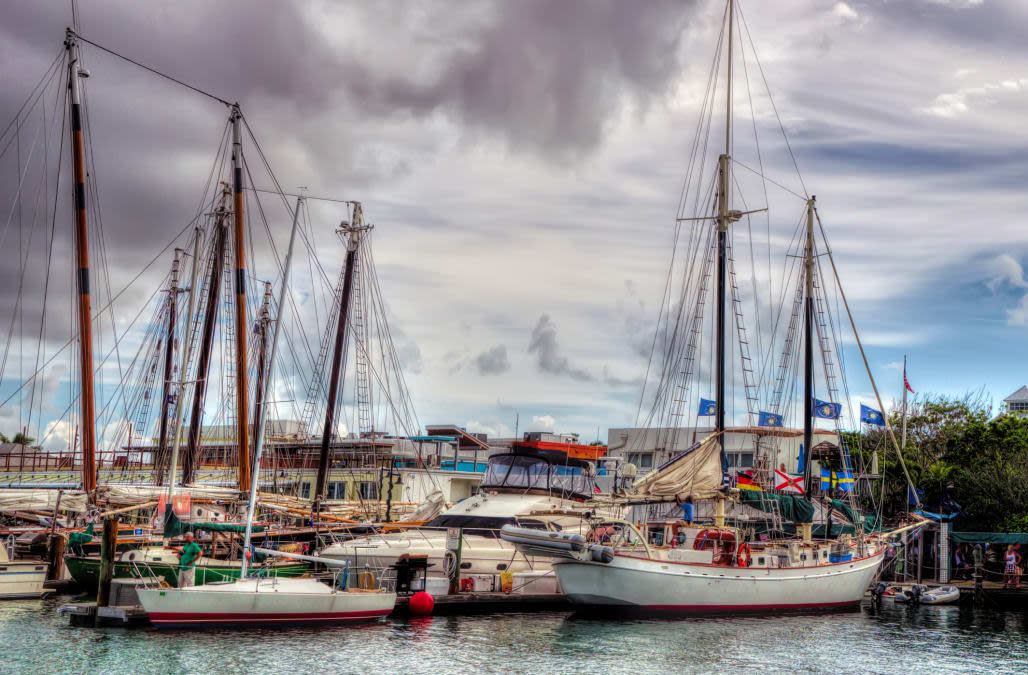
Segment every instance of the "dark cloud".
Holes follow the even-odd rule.
[[[567,357],[562,354],[557,337],[557,328],[548,315],[543,314],[533,329],[528,351],[537,355],[537,367],[542,372],[554,375],[566,375],[578,381],[595,381],[595,377],[587,371],[572,365]]]
[[[508,357],[506,346],[501,344],[479,354],[474,359],[474,365],[480,375],[492,375],[501,374],[510,370],[510,363]]]

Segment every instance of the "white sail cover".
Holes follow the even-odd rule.
[[[114,484],[101,487],[102,494],[109,502],[129,505],[155,501],[168,493],[168,488],[164,486],[142,485],[123,485]],[[238,489],[219,487],[191,487],[179,486],[173,491],[177,494],[190,494],[193,499],[230,500],[237,498],[240,494]]]
[[[399,519],[401,522],[420,521],[426,521],[434,518],[441,513],[445,505],[445,501],[443,493],[439,490],[435,490],[427,496],[425,500],[411,513]]]
[[[52,512],[57,506],[59,491],[52,489],[25,489],[5,488],[0,490],[0,512],[9,513],[20,511]],[[86,498],[84,493],[76,493],[64,492],[60,497],[60,509],[67,512],[86,513]]]
[[[668,501],[673,500],[683,500],[689,497],[695,500],[708,499],[716,495],[722,485],[723,478],[719,444],[716,436],[711,436],[687,450],[683,453],[642,478],[635,483],[633,498]]]

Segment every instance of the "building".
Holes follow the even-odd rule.
[[[1019,416],[1024,416],[1028,415],[1028,386],[1023,386],[1003,400],[1003,407],[1001,411],[1003,413],[1013,414]]]

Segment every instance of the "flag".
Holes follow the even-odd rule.
[[[854,483],[854,478],[852,472],[848,471],[831,471],[827,469],[821,469],[821,490],[836,489],[843,491],[852,491]]]
[[[775,470],[775,476],[776,482],[775,489],[780,492],[794,494],[803,494],[803,474],[791,475],[779,470]]]
[[[736,485],[740,490],[761,491],[762,489],[753,479],[752,477],[740,472],[736,478]]]
[[[881,412],[871,408],[861,403],[860,410],[860,418],[861,422],[879,426],[884,426],[884,418]]]
[[[699,405],[698,416],[712,416],[717,414],[717,405],[715,401],[702,398],[701,397]]]
[[[759,411],[758,426],[767,427],[781,427],[783,419],[782,415],[768,412]]]
[[[822,401],[816,398],[813,400],[814,416],[825,419],[838,419],[841,414],[841,403],[834,403]]]
[[[907,378],[905,361],[904,363],[903,380],[905,389],[911,393],[915,393],[910,384]]]
[[[924,491],[921,489],[912,486],[908,484],[908,505],[917,505],[924,495]],[[915,490],[916,492],[916,498],[915,495]]]

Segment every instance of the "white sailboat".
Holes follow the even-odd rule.
[[[383,618],[394,609],[397,594],[379,589],[348,589],[334,581],[332,586],[310,578],[247,579],[248,558],[244,554],[239,581],[223,584],[208,584],[177,589],[163,588],[139,589],[138,596],[154,627],[190,627],[214,625],[252,625],[350,622]],[[258,425],[243,550],[249,554],[267,415],[262,412]],[[298,196],[278,300],[278,308],[284,306],[302,199]],[[274,374],[275,360],[282,321],[281,316],[275,325],[263,395],[265,401]],[[240,162],[240,115],[235,108],[232,117],[235,162]],[[262,549],[263,553],[287,557],[306,558]],[[234,171],[237,182],[242,180],[241,166]],[[237,194],[243,186],[236,184]]]
[[[39,598],[46,592],[44,586],[47,570],[47,564],[40,560],[20,560],[14,559],[12,551],[13,547],[9,547],[7,543],[0,541],[0,599],[29,598]]]
[[[840,609],[857,605],[876,575],[885,553],[888,534],[866,534],[858,517],[842,535],[833,530],[830,516],[817,537],[812,536],[815,491],[810,470],[815,455],[813,418],[839,419],[838,404],[815,402],[814,349],[820,351],[828,396],[836,394],[823,321],[823,287],[815,247],[815,200],[805,196],[805,237],[796,240],[801,253],[794,306],[770,413],[757,412],[758,393],[743,327],[741,304],[731,256],[730,226],[752,212],[732,209],[731,196],[741,190],[733,175],[732,112],[732,41],[736,1],[728,0],[722,36],[727,36],[727,100],[725,145],[705,199],[697,198],[697,217],[677,219],[706,229],[696,237],[696,276],[683,281],[682,305],[695,303],[691,317],[680,311],[682,349],[667,354],[654,406],[667,405],[673,418],[683,417],[683,401],[697,362],[694,340],[702,333],[703,303],[712,271],[716,314],[710,330],[716,353],[712,369],[716,401],[702,401],[700,414],[715,416],[714,431],[636,483],[633,504],[689,504],[687,519],[670,523],[658,538],[625,522],[597,522],[591,537],[543,536],[515,526],[504,526],[502,536],[525,554],[550,555],[562,590],[577,605],[593,609],[670,614],[763,612]],[[781,427],[787,399],[779,389],[800,360],[787,361],[802,343],[802,415],[805,458],[801,451],[802,496],[776,492],[771,478],[779,468],[777,447],[770,447],[765,436],[774,436],[774,428],[755,429],[756,424]],[[726,311],[734,311],[750,427],[733,429],[725,425],[726,399]],[[726,433],[754,435],[754,472],[736,479],[729,471],[724,439]],[[758,508],[768,517],[760,537],[752,521],[731,523],[725,511],[728,503]],[[831,486],[818,497],[831,513],[832,507],[856,516],[851,491],[833,495]],[[713,515],[706,524],[692,523],[692,503],[704,504]],[[832,457],[818,456],[821,463],[838,461],[844,470],[849,458],[840,443]],[[785,511],[795,516],[800,509],[805,513],[783,525]]]

